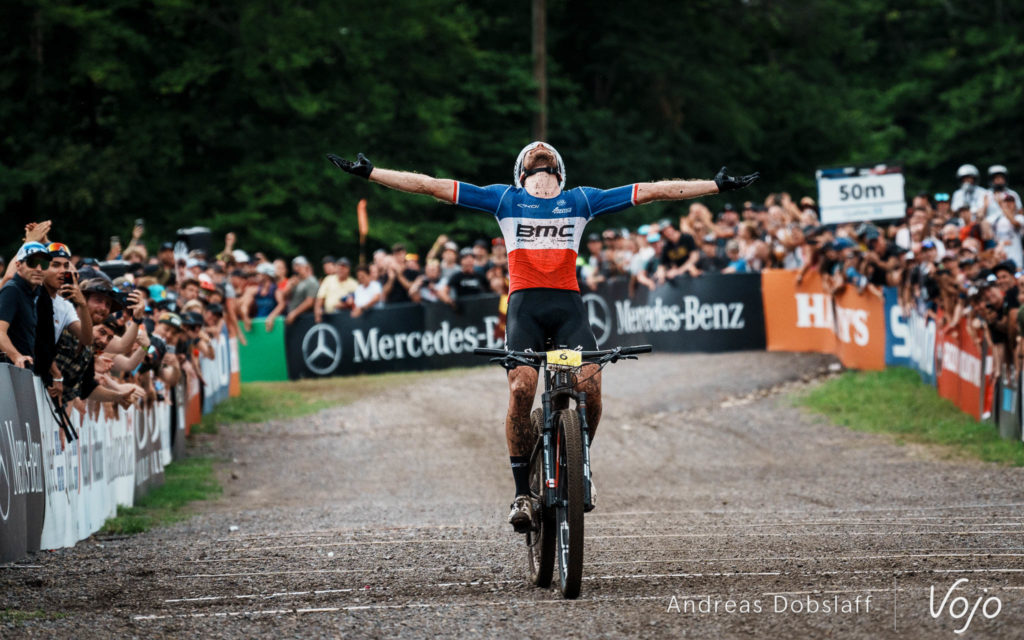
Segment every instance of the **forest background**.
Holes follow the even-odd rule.
[[[0,247],[9,258],[28,220],[54,219],[58,238],[83,255],[103,256],[111,235],[130,236],[133,219],[145,218],[150,251],[181,227],[204,224],[218,234],[235,230],[241,248],[278,255],[357,254],[356,202],[368,198],[371,248],[401,241],[423,252],[440,232],[463,243],[498,234],[489,216],[386,190],[341,173],[324,159],[325,151],[351,158],[364,151],[376,165],[482,184],[509,183],[516,153],[532,138],[537,99],[531,52],[530,0],[251,1],[137,0],[78,2],[11,0],[0,5],[0,212],[5,225]],[[957,165],[1007,164],[1011,186],[1023,183],[1024,2],[1004,0],[728,0],[717,2],[546,0],[547,138],[564,155],[569,184],[603,187],[669,177],[710,178],[723,163],[739,174],[760,169],[763,179],[744,197],[758,199],[777,191],[816,196],[814,170],[823,167],[883,162],[903,164],[909,191],[953,191]],[[594,222],[593,229],[629,226],[685,212],[685,203],[652,204]],[[714,211],[727,199],[707,198]]]

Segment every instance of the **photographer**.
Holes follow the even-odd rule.
[[[66,329],[77,339],[87,345],[92,344],[92,319],[87,307],[85,298],[78,285],[76,275],[70,261],[72,254],[69,248],[64,244],[55,242],[46,247],[51,257],[50,268],[45,272],[43,285],[52,302],[54,331],[50,356],[50,383],[47,390],[52,397],[59,398],[63,393],[63,376],[55,361],[57,346],[61,336]],[[37,343],[37,360],[41,357]]]

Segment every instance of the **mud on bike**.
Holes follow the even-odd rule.
[[[590,442],[586,420],[586,394],[575,389],[582,376],[594,375],[608,364],[623,359],[636,359],[636,354],[652,352],[650,344],[593,351],[581,351],[563,348],[539,352],[476,348],[474,354],[492,357],[491,362],[501,363],[508,370],[520,365],[544,368],[544,390],[540,407],[531,412],[531,421],[536,439],[530,458],[530,488],[533,501],[533,524],[526,537],[531,583],[543,588],[550,587],[556,556],[558,563],[559,586],[564,598],[579,597],[582,578],[584,535],[584,513],[593,509],[590,460]],[[587,364],[598,365],[597,371],[589,372],[582,369]]]

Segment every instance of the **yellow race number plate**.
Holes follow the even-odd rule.
[[[582,363],[582,356],[580,352],[575,350],[563,349],[564,350],[547,351],[547,361],[548,365],[562,366],[567,367],[579,367]]]

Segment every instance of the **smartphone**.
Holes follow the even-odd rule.
[[[134,221],[134,226],[140,228],[145,228],[145,222],[143,218],[139,218]]]
[[[120,245],[120,240],[119,236],[115,235],[110,237],[110,242],[112,247],[116,245]]]
[[[61,281],[62,285],[74,285],[74,276],[73,272],[69,271],[65,271],[62,275]],[[71,292],[62,292],[61,296],[65,298],[70,298],[72,294]]]

